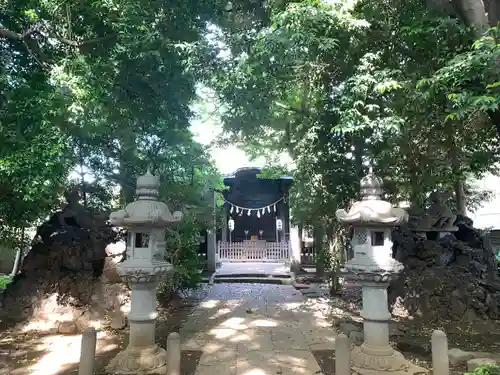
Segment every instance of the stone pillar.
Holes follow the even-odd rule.
[[[181,340],[180,336],[177,332],[173,332],[168,335],[167,342],[168,364],[168,368],[167,375],[181,375],[180,369],[181,363]]]
[[[211,272],[215,272],[216,270],[217,259],[216,254],[217,243],[216,242],[216,193],[213,189],[210,192],[210,202],[212,209],[212,214],[213,216],[211,226],[207,233],[207,270]]]
[[[91,327],[84,330],[82,334],[81,346],[80,361],[78,375],[93,375],[95,368],[95,361],[96,347],[97,341],[96,330],[92,327]]]
[[[431,339],[432,359],[433,375],[449,375],[450,371],[449,367],[448,346],[447,336],[443,331],[439,330],[435,330],[432,334]]]
[[[350,340],[345,334],[341,333],[337,337],[335,341],[335,375],[350,375],[351,371],[350,370],[350,347],[351,345]]]
[[[297,226],[291,226],[290,231],[290,240],[291,252],[290,250],[291,271],[296,272],[300,271],[301,245],[302,240],[299,235],[300,234]]]
[[[227,213],[226,207],[224,205],[223,215],[222,230],[221,237],[221,241],[226,242],[228,242],[228,223],[229,217]]]
[[[389,346],[389,328],[388,323],[391,318],[388,307],[387,298],[387,289],[389,285],[388,283],[367,283],[359,282],[362,286],[362,306],[363,306],[361,314],[364,320],[363,324],[364,328],[364,341],[367,346],[377,346],[382,347]]]

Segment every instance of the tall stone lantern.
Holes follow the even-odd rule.
[[[426,370],[415,366],[405,359],[403,355],[392,348],[389,342],[389,322],[391,317],[388,307],[387,289],[391,281],[395,280],[403,269],[403,265],[392,257],[392,250],[391,229],[407,221],[409,215],[401,208],[393,207],[389,202],[382,200],[383,186],[383,180],[376,176],[370,167],[370,172],[360,182],[362,200],[354,203],[348,212],[341,209],[336,211],[336,216],[338,220],[353,227],[353,234],[352,245],[355,256],[345,264],[342,273],[344,278],[362,286],[362,313],[364,329],[364,341],[362,345],[353,349],[351,353],[351,365],[354,372],[361,374],[410,374],[426,372]]]
[[[148,169],[146,174],[138,178],[136,191],[137,199],[123,209],[111,214],[109,219],[113,225],[127,229],[128,233],[126,247],[126,260],[118,266],[118,271],[124,281],[128,283],[131,289],[131,306],[128,318],[130,325],[129,343],[126,349],[119,353],[108,363],[107,372],[115,374],[165,374],[167,360],[166,351],[155,344],[155,327],[157,315],[156,304],[156,289],[158,282],[167,278],[171,272],[173,267],[169,262],[165,261],[166,247],[165,237],[166,233],[166,228],[169,224],[180,221],[183,213],[179,212],[172,214],[165,203],[158,201],[159,191],[159,178],[151,174]]]

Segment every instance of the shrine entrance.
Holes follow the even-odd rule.
[[[216,250],[217,258],[222,264],[223,271],[228,269],[228,264],[233,264],[232,268],[237,267],[236,263],[241,263],[240,268],[253,268],[255,263],[268,264],[267,268],[281,268],[285,265],[289,266],[292,259],[292,254],[290,242],[290,235],[288,191],[292,183],[292,177],[283,177],[270,179],[257,177],[260,172],[260,168],[243,168],[238,170],[233,174],[225,177],[224,183],[229,189],[219,191],[224,201],[224,213],[223,224]]]

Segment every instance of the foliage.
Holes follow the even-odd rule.
[[[202,265],[199,260],[198,254],[198,250],[200,243],[200,232],[203,227],[197,219],[191,212],[184,216],[182,221],[177,228],[170,228],[167,237],[167,260],[173,264],[174,270],[167,290],[162,292],[180,291],[197,287],[201,281],[201,277]]]
[[[482,365],[473,370],[473,371],[465,373],[465,375],[496,375],[500,374],[500,366],[498,365]]]
[[[9,285],[11,281],[11,277],[7,275],[2,275],[4,276],[0,276],[0,290],[6,289],[8,285]]]
[[[477,196],[470,182],[490,172],[495,173],[500,154],[498,137],[491,121],[498,108],[498,34],[496,26],[483,36],[476,32],[484,25],[474,24],[467,13],[463,18],[445,8],[429,5],[417,0],[384,2],[303,0],[294,2],[273,1],[250,15],[235,4],[233,17],[214,33],[211,47],[220,53],[211,65],[199,66],[206,76],[204,83],[214,90],[223,108],[219,113],[228,137],[242,144],[252,156],[264,155],[270,162],[269,171],[288,169],[276,164],[272,155],[285,152],[292,158],[294,183],[291,194],[293,219],[301,225],[324,228],[334,237],[337,228],[336,209],[347,207],[358,196],[359,181],[371,164],[384,180],[388,199],[394,203],[404,199],[422,205],[431,191],[438,190],[455,192],[455,209],[460,212],[477,204]],[[331,239],[321,242],[325,248]]]
[[[323,191],[322,204],[325,196],[344,196],[335,203],[344,203],[355,196],[357,190],[351,189],[342,194],[337,189],[360,178],[367,162],[377,165],[377,173],[387,177],[389,193],[400,199],[422,200],[432,188],[453,189],[457,178],[477,177],[488,171],[497,160],[498,143],[491,126],[474,126],[468,122],[454,123],[450,111],[457,104],[450,101],[464,96],[460,92],[471,79],[471,75],[482,76],[485,84],[478,83],[476,87],[491,90],[496,88],[492,79],[494,73],[483,75],[496,61],[496,45],[489,36],[482,39],[470,50],[473,35],[462,25],[448,18],[442,18],[417,2],[392,2],[390,8],[381,3],[359,1],[350,7],[348,2],[301,1],[293,3],[280,2],[260,29],[251,34],[248,30],[223,33],[222,37],[231,47],[243,35],[247,36],[245,52],[220,61],[214,70],[217,78],[209,82],[227,108],[222,115],[225,128],[252,150],[263,148],[289,152],[296,164],[296,181],[314,184],[322,190],[328,185],[325,180],[331,180],[336,191]],[[477,91],[469,101],[485,110],[495,109],[493,97]],[[340,166],[332,180],[332,168],[336,163]],[[323,183],[314,182],[322,175]],[[316,194],[302,194],[309,198]]]
[[[204,148],[194,141],[188,125],[192,116],[190,105],[195,98],[196,78],[190,68],[192,58],[203,56],[207,51],[199,48],[208,21],[220,20],[224,4],[216,0],[170,2],[167,10],[162,1],[144,2],[127,0],[119,1],[68,2],[17,0],[0,3],[0,120],[2,148],[0,156],[0,227],[7,233],[19,233],[18,228],[35,225],[61,204],[61,195],[65,189],[77,187],[87,209],[108,212],[131,201],[134,197],[136,177],[145,172],[148,166],[162,178],[162,197],[172,209],[205,206],[201,198],[208,188],[220,185],[220,176]],[[186,265],[179,273],[183,277],[194,268]],[[196,223],[197,227],[206,228],[205,216]],[[188,251],[184,256],[198,258]],[[191,240],[184,230],[185,242]]]

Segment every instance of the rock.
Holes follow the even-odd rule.
[[[110,325],[112,329],[116,330],[120,330],[125,328],[127,324],[126,319],[122,312],[118,309],[112,313],[111,325]]]
[[[405,337],[400,339],[397,343],[397,347],[400,351],[407,352],[420,355],[425,356],[431,353],[431,346],[429,338],[411,337]]]
[[[351,332],[355,331],[360,332],[362,328],[350,322],[341,322],[339,325],[339,331],[349,336]]]
[[[59,322],[76,322],[86,309],[93,308],[94,295],[99,286],[107,255],[106,250],[109,244],[115,244],[121,237],[120,231],[108,224],[102,215],[88,211],[79,203],[76,195],[71,192],[67,194],[68,203],[63,210],[54,213],[46,222],[39,226],[32,242],[30,250],[26,255],[19,271],[7,288],[0,295],[0,321],[8,325],[34,320],[45,321],[47,326],[59,327]],[[74,329],[65,323],[60,326],[64,333]],[[110,249],[110,254],[116,250]]]
[[[406,228],[396,228],[392,235],[394,246],[393,252],[397,261],[403,263],[405,267],[399,278],[390,285],[388,292],[392,313],[401,315],[401,311],[410,316],[418,316],[425,320],[437,322],[448,321],[474,321],[478,319],[488,319],[495,320],[500,318],[500,277],[494,253],[488,240],[481,231],[473,228],[470,219],[458,215],[455,225],[459,230],[438,240],[430,240]]]
[[[77,328],[76,324],[71,321],[66,321],[64,322],[60,322],[58,328],[58,333],[63,334],[74,334],[78,332],[78,328]]]
[[[125,241],[121,240],[116,243],[112,243],[107,246],[105,250],[107,256],[105,260],[102,277],[106,280],[106,283],[121,283],[122,281],[121,276],[117,273],[116,265],[123,260],[126,250],[126,246]]]
[[[92,325],[92,316],[90,312],[86,311],[77,319],[75,323],[78,330],[79,331],[81,332]]]
[[[389,335],[393,337],[405,336],[404,335],[404,326],[394,323],[391,322],[389,325]]]
[[[74,310],[72,312],[73,316],[73,320],[78,320],[81,316],[85,314],[86,310],[85,310],[81,308],[74,308]]]
[[[340,327],[340,325],[346,321],[345,317],[335,315],[331,315],[330,318],[334,327]]]
[[[349,333],[349,338],[351,341],[353,343],[357,345],[363,343],[364,339],[364,333],[359,331],[353,331]]]
[[[467,369],[468,371],[472,371],[478,367],[485,365],[493,365],[499,363],[495,360],[490,358],[472,358],[474,359],[469,359],[467,362]]]
[[[457,348],[453,348],[448,350],[448,357],[451,365],[455,366],[468,361],[474,358],[474,353],[470,352],[463,351]]]

